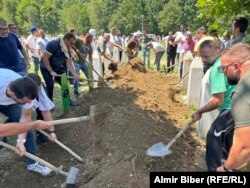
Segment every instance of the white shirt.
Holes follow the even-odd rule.
[[[9,105],[16,104],[16,102],[11,98],[6,95],[7,91],[7,87],[9,84],[11,82],[19,78],[21,78],[21,76],[15,72],[8,69],[6,69],[0,68],[0,99],[0,105]]]
[[[36,42],[37,38],[31,34],[27,37],[26,43],[34,50],[34,53],[30,54],[33,55],[31,56],[38,57],[36,47]]]
[[[49,41],[49,39],[45,37],[46,38],[41,38],[39,37],[36,41],[36,47],[37,51],[39,48],[41,51],[42,56],[45,52],[46,48],[46,47]]]
[[[163,46],[158,42],[151,42],[152,45],[155,52],[164,52],[165,50]]]
[[[31,109],[31,107],[34,111],[36,108],[39,108],[40,111],[49,111],[55,107],[54,103],[49,99],[45,91],[43,86],[40,86],[38,90],[38,100],[34,100],[34,102],[25,104],[26,105],[22,107],[25,109]]]

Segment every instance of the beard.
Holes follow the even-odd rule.
[[[237,78],[227,78],[227,81],[229,85],[237,85],[239,81],[238,80]]]

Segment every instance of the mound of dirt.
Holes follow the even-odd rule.
[[[163,158],[152,158],[146,155],[146,150],[152,145],[161,141],[167,144],[180,130],[189,119],[191,113],[184,103],[175,100],[175,95],[179,90],[170,85],[178,81],[176,76],[152,72],[142,73],[135,69],[131,69],[131,65],[125,65],[118,70],[114,75],[113,84],[109,87],[104,87],[95,89],[90,93],[84,95],[79,98],[80,106],[71,110],[64,118],[88,115],[89,111],[91,105],[99,104],[105,109],[103,113],[99,114],[89,121],[72,124],[62,125],[57,127],[57,133],[59,140],[69,147],[78,154],[83,157],[84,163],[80,164],[72,157],[53,143],[49,143],[39,146],[39,156],[50,162],[56,166],[64,165],[65,171],[72,166],[77,166],[80,170],[78,178],[77,187],[82,188],[101,188],[105,187],[116,188],[142,188],[149,187],[149,171],[205,171],[204,158],[204,150],[202,145],[196,137],[195,128],[193,125],[172,147],[173,153]],[[1,157],[0,187],[50,188],[55,187],[61,187],[66,178],[59,175],[54,175],[51,177],[43,177],[25,170],[25,163],[16,157]]]

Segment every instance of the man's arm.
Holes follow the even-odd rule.
[[[47,129],[51,127],[51,125],[49,124],[51,123],[39,120],[38,121],[23,123],[14,123],[0,124],[0,135],[3,136],[8,136],[17,135],[17,134],[26,132],[30,130],[31,129]]]
[[[50,111],[41,111],[43,118],[45,121],[52,121],[52,119],[53,121],[52,116]],[[50,137],[51,141],[55,141],[53,140],[57,139],[57,137],[55,133],[55,129],[53,124],[52,126],[50,126],[48,130],[49,130]]]
[[[21,52],[25,60],[27,67],[27,69],[30,69],[31,64],[30,64],[28,55],[27,54],[24,47],[22,45]]]
[[[226,169],[237,169],[239,168],[250,160],[250,144],[249,140],[250,134],[250,125],[247,126],[239,127],[235,129],[234,137],[232,146],[227,160],[224,165],[224,167],[222,166],[218,168],[217,167],[217,171],[222,172],[224,172],[226,167]]]
[[[67,59],[66,62],[67,69],[69,70],[74,77],[75,79],[79,80],[80,78],[80,77],[76,72],[74,68],[72,63],[72,59]]]
[[[212,98],[210,98],[210,99],[204,106],[199,109],[192,115],[193,119],[194,122],[200,120],[202,116],[203,113],[208,112],[209,112],[216,109],[222,104],[223,104],[224,100],[224,93],[216,93],[218,94],[214,94]]]
[[[49,57],[50,59],[51,54],[50,53],[46,51],[43,55],[42,57],[45,68],[49,71],[51,75],[55,77],[58,76],[56,72],[54,72],[50,64]]]
[[[24,132],[26,133],[19,134],[18,137],[16,146],[19,150],[20,151],[20,155],[23,155],[26,150],[24,145],[26,141],[26,134],[28,133]],[[28,109],[24,109],[23,107],[21,116],[20,121],[21,123],[25,122],[25,123],[33,121],[31,119],[32,108]]]

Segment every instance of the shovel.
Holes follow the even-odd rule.
[[[62,175],[65,176],[66,176],[66,185],[74,185],[76,183],[76,179],[79,171],[79,169],[75,167],[71,167],[69,171],[70,172],[66,172],[61,169],[56,167],[44,160],[38,157],[27,152],[25,152],[24,155],[29,158],[40,163],[45,166],[51,169],[57,173]],[[16,152],[17,153],[19,153],[19,150],[15,147],[4,142],[0,141],[0,145]]]
[[[192,125],[193,121],[193,119],[189,121],[178,133],[167,145],[163,144],[162,142],[158,143],[157,143],[153,145],[149,148],[148,147],[147,154],[148,156],[155,157],[163,157],[172,153],[171,149],[170,151],[171,146],[175,143],[180,136],[182,136],[185,131]]]
[[[79,54],[81,57],[82,58],[83,58],[88,65],[91,66],[92,70],[96,73],[99,79],[98,80],[99,83],[98,86],[107,87],[108,85],[103,77],[96,71],[92,65],[92,64],[89,63],[83,55],[79,53]]]
[[[94,119],[94,117],[107,112],[107,109],[104,109],[104,107],[100,105],[91,105],[90,107],[90,111],[88,116],[83,116],[71,118],[55,120],[51,121],[48,121],[53,125],[66,124],[70,123],[74,123],[78,122],[91,120],[93,117]]]
[[[81,162],[83,162],[83,159],[69,148],[62,143],[58,140],[56,139],[54,142],[58,145],[64,149],[78,160]],[[39,132],[49,138],[51,137],[46,133],[46,132],[42,130],[38,130]]]

